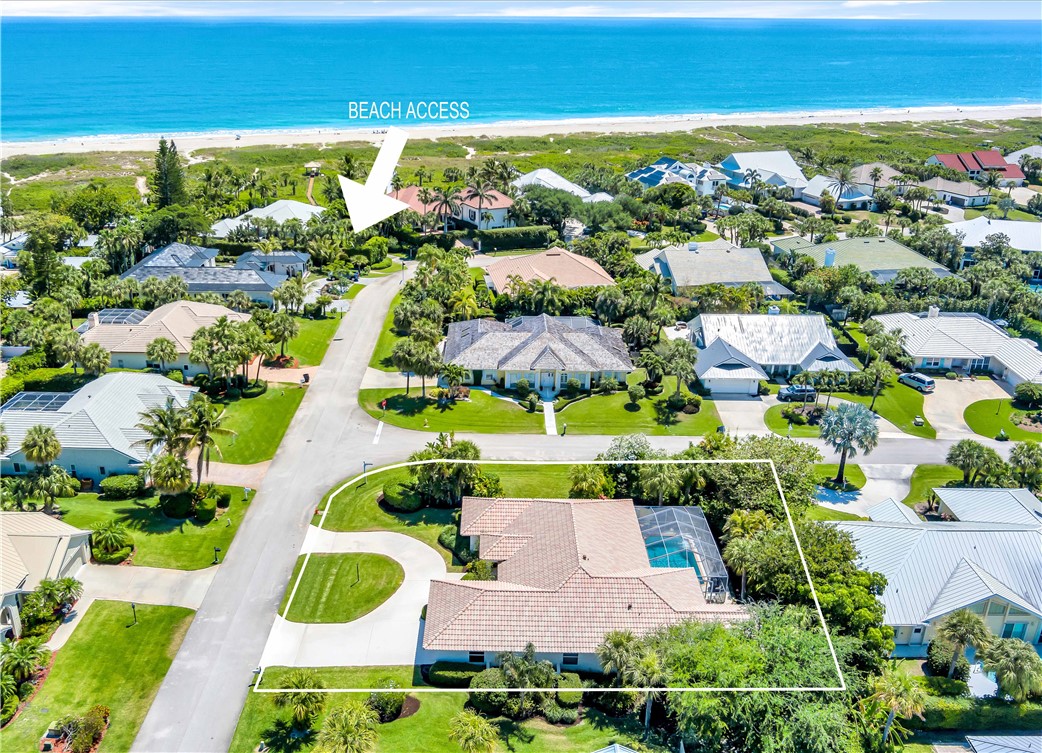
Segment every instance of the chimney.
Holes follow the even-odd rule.
[[[767,311],[768,315],[780,315],[780,308],[776,305],[769,306]]]
[[[831,248],[827,248],[825,252],[824,258],[824,262],[823,266],[827,268],[835,266],[836,253],[835,249]]]
[[[87,321],[88,329],[91,329],[99,324],[99,317],[97,312],[91,312],[88,314]]]
[[[699,247],[698,242],[694,241],[689,241],[687,245],[689,252],[697,252]]]
[[[927,318],[933,319],[938,317],[940,312],[939,307],[934,305],[929,307],[927,314]]]

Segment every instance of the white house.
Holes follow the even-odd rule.
[[[882,188],[889,188],[899,195],[906,191],[906,185],[899,182],[900,172],[882,162],[873,162],[860,165],[853,168],[853,174],[854,182],[859,190],[866,196],[874,197],[876,191]],[[881,174],[877,180],[873,180],[872,173],[878,168]]]
[[[898,313],[879,315],[872,317],[881,323],[886,331],[900,330],[905,337],[904,351],[912,359],[914,369],[976,372],[988,372],[1014,386],[1023,382],[1042,383],[1042,354],[1033,341],[1023,338],[1013,338],[1004,330],[980,314],[965,312],[941,312],[934,306],[927,313]]]
[[[750,188],[748,178],[751,171],[755,173],[758,179],[776,188],[787,187],[792,190],[794,199],[802,199],[802,191],[808,182],[801,169],[787,150],[733,153],[716,166],[728,178],[728,182],[733,186],[743,188]]]
[[[910,508],[890,498],[868,510],[870,521],[845,521],[834,524],[852,536],[859,555],[859,568],[884,574],[888,584],[880,598],[885,608],[884,622],[895,629],[896,657],[924,656],[940,622],[952,612],[965,608],[981,616],[992,634],[1006,638],[1018,638],[1038,646],[1042,640],[1042,523],[1022,524],[992,522],[924,522]]]
[[[8,435],[8,449],[0,458],[0,471],[5,476],[29,473],[33,467],[21,451],[21,444],[28,430],[35,425],[46,425],[53,429],[63,449],[56,463],[76,478],[98,482],[109,475],[134,474],[150,453],[139,442],[147,437],[137,426],[142,411],[171,402],[183,408],[197,389],[175,382],[162,375],[118,372],[104,375],[73,392],[59,393],[19,392],[0,408],[0,419]]]
[[[500,652],[521,652],[529,643],[560,671],[601,670],[595,651],[609,631],[631,631],[638,637],[683,620],[713,621],[731,624],[749,619],[745,609],[727,601],[727,572],[699,507],[635,507],[631,499],[500,499],[464,497],[459,528],[482,559],[495,563],[495,581],[431,580],[421,646],[435,658],[493,665]],[[674,558],[659,556],[667,541]],[[678,561],[692,564],[676,567]]]
[[[932,192],[932,196],[941,203],[961,207],[973,207],[987,205],[991,199],[990,192],[974,183],[963,181],[954,181],[939,177],[935,177],[918,184]]]
[[[690,186],[700,195],[712,195],[718,187],[727,183],[727,176],[708,164],[691,164],[669,157],[663,157],[650,165],[632,171],[625,176],[629,179],[639,182],[646,188],[652,188],[671,183],[682,182]]]
[[[206,370],[205,365],[194,363],[189,358],[192,338],[199,328],[211,326],[222,317],[234,322],[248,321],[250,316],[219,305],[183,300],[166,304],[150,312],[130,309],[111,309],[90,313],[81,333],[82,344],[98,343],[111,353],[111,368],[145,369],[162,367],[167,370],[180,370],[187,378]],[[148,346],[157,338],[165,338],[173,342],[178,355],[176,359],[162,364],[150,361],[146,355]]]
[[[603,327],[584,317],[555,317],[540,315],[519,317],[504,322],[482,319],[449,323],[443,353],[443,361],[461,366],[469,371],[465,384],[482,385],[499,385],[511,390],[520,379],[526,379],[534,389],[547,396],[556,394],[574,377],[584,390],[607,378],[615,378],[621,385],[634,368],[619,330]]]
[[[1042,253],[1042,227],[1039,223],[996,219],[981,216],[970,220],[950,223],[944,228],[953,234],[961,233],[963,237],[964,256],[962,262],[964,266],[973,261],[973,252],[989,235],[1002,234],[1008,238],[1010,246],[1026,253]],[[1042,278],[1042,272],[1035,270],[1034,275],[1035,280]]]
[[[829,176],[817,175],[811,179],[803,189],[802,194],[802,200],[812,205],[821,206],[821,196],[827,192],[835,199],[838,209],[845,211],[854,210],[867,210],[873,205],[872,197],[864,193],[859,186],[846,187],[841,196],[838,188]]]
[[[703,385],[715,395],[757,395],[759,381],[775,376],[804,372],[830,371],[856,372],[857,368],[840,350],[823,315],[707,314],[696,316],[688,325],[691,339],[699,351],[694,369]]]
[[[1027,156],[1036,159],[1042,159],[1042,146],[1037,144],[1012,152],[1004,157],[1008,164],[1014,164],[1019,166],[1021,157]]]
[[[225,238],[234,230],[246,224],[252,219],[269,219],[281,224],[290,220],[297,220],[304,224],[325,211],[323,207],[286,199],[280,199],[267,206],[252,209],[237,217],[222,219],[212,225],[211,234],[217,238]]]
[[[515,223],[509,214],[514,202],[510,197],[494,189],[490,191],[490,196],[480,202],[470,189],[463,189],[457,208],[452,214],[452,218],[460,223],[481,229],[490,229],[514,227]],[[491,217],[485,220],[486,215]]]
[[[30,512],[0,511],[0,643],[20,637],[22,628],[19,613],[24,595],[34,590],[42,580],[75,576],[80,567],[89,561],[89,545],[90,531],[78,529],[42,512]]]
[[[539,168],[524,174],[512,181],[511,185],[522,190],[530,186],[534,186],[565,191],[578,197],[585,203],[593,203],[601,201],[609,201],[613,199],[608,193],[600,192],[592,194],[586,189],[565,178],[549,168]]]

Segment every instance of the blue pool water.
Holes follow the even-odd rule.
[[[0,110],[5,141],[67,136],[349,127],[415,122],[402,119],[361,122],[348,120],[348,101],[467,101],[471,122],[681,114],[1038,102],[1042,88],[1042,60],[1037,23],[1009,22],[661,19],[492,19],[408,20],[36,19],[4,18],[0,24]],[[990,71],[986,85],[967,85],[967,71]]]
[[[693,568],[701,581],[702,575],[693,552],[687,550],[669,546],[668,542],[675,540],[661,537],[651,537],[644,539],[649,559],[653,567],[670,567],[674,568],[687,567]]]

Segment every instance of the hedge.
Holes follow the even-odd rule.
[[[1042,703],[1036,702],[1014,703],[995,698],[975,698],[963,697],[957,698],[928,696],[923,713],[923,721],[915,717],[905,722],[910,729],[925,730],[990,730],[995,729],[1018,730],[1042,730]]]
[[[928,694],[935,696],[952,697],[958,697],[967,696],[969,692],[967,683],[961,680],[952,679],[942,676],[919,676],[915,678]]]
[[[479,711],[491,716],[499,716],[503,712],[507,699],[506,680],[501,668],[489,668],[478,673],[471,680],[469,686],[471,690],[469,695],[470,703]]]
[[[93,559],[98,563],[112,565],[118,564],[126,560],[131,554],[133,550],[133,546],[128,546],[111,553],[106,553],[98,549],[92,550]]]
[[[5,403],[13,396],[24,390],[24,380],[17,376],[9,375],[0,380],[0,403]]]
[[[438,661],[431,666],[428,676],[430,684],[437,687],[456,688],[468,688],[473,678],[485,669],[482,665],[471,664],[462,662]]]
[[[394,511],[404,513],[414,513],[421,509],[424,505],[422,498],[407,485],[401,482],[383,486],[383,504],[388,508]]]
[[[184,492],[179,494],[163,496],[161,499],[161,507],[164,515],[170,518],[184,519],[191,516],[195,501],[193,497],[190,493]]]
[[[215,498],[205,498],[196,504],[194,515],[195,519],[203,523],[207,523],[213,520],[216,516],[217,504]]]
[[[42,350],[33,350],[22,355],[11,358],[8,362],[8,366],[7,373],[13,375],[23,374],[38,369],[46,367],[46,353]]]
[[[139,495],[144,490],[144,479],[138,475],[125,474],[110,476],[101,480],[100,485],[101,495],[107,499],[114,500],[125,500]]]
[[[474,238],[481,243],[481,250],[485,252],[492,251],[522,249],[545,248],[556,239],[556,233],[550,226],[540,225],[515,228],[506,228],[483,230],[479,230],[474,233]]]
[[[578,674],[565,672],[560,675],[556,686],[560,689],[571,689],[569,690],[562,690],[557,693],[557,701],[561,706],[573,708],[579,706],[582,700],[583,695],[582,684]]]
[[[927,668],[931,675],[946,678],[954,649],[950,643],[939,638],[933,640],[928,648]],[[957,659],[953,680],[965,680],[969,677],[970,669],[969,663],[964,653]]]

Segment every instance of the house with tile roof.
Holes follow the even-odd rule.
[[[534,389],[546,396],[556,395],[574,377],[585,390],[608,378],[615,378],[621,385],[635,368],[619,330],[604,327],[585,317],[554,317],[543,315],[518,317],[504,322],[482,319],[450,323],[443,350],[443,361],[463,367],[469,372],[465,384],[496,386],[512,389],[520,379],[526,379]]]
[[[246,226],[253,220],[268,219],[279,224],[292,220],[296,220],[306,225],[312,219],[320,215],[325,211],[323,207],[287,199],[279,199],[264,207],[258,207],[250,210],[236,217],[223,219],[214,223],[211,229],[211,234],[217,238],[226,238],[235,230],[241,227]]]
[[[859,190],[867,196],[874,197],[875,192],[882,188],[889,188],[899,195],[904,192],[905,186],[897,180],[902,175],[899,171],[882,162],[873,162],[860,165],[853,168],[853,180]],[[871,174],[877,167],[881,173],[879,179],[874,181]]]
[[[828,371],[857,372],[857,367],[840,350],[823,315],[700,314],[688,324],[689,336],[699,352],[695,364],[696,373],[705,388],[715,395],[757,395],[760,381],[776,376],[804,372]]]
[[[992,199],[989,191],[972,182],[964,181],[955,181],[940,177],[935,177],[919,183],[918,185],[930,191],[933,200],[939,203],[960,207],[975,207],[988,205]]]
[[[938,154],[933,155],[926,160],[926,165],[940,165],[967,175],[972,180],[979,180],[986,172],[996,172],[1000,176],[1000,186],[1020,186],[1024,184],[1025,176],[1018,164],[1008,163],[1000,151],[994,149],[960,153]]]
[[[880,284],[892,281],[901,269],[912,268],[921,268],[929,270],[938,277],[944,277],[951,274],[947,268],[886,236],[848,238],[817,244],[799,236],[772,240],[772,246],[777,254],[794,254],[811,257],[819,267],[852,265],[869,274]]]
[[[188,378],[206,370],[205,365],[192,362],[189,358],[192,338],[199,328],[211,326],[222,317],[234,322],[249,321],[250,315],[234,311],[224,306],[193,301],[182,300],[166,304],[150,312],[134,310],[106,310],[89,314],[81,339],[84,345],[98,343],[111,353],[111,368],[143,369],[163,367],[167,370],[178,369]],[[161,364],[148,361],[146,354],[148,346],[157,338],[166,338],[173,342],[178,355],[176,360]]]
[[[882,324],[885,331],[901,331],[905,338],[904,351],[913,361],[913,368],[920,370],[936,370],[990,373],[1014,386],[1023,382],[1042,383],[1042,354],[1034,342],[1025,338],[1013,338],[1005,330],[980,314],[971,312],[940,312],[935,306],[928,311],[920,313],[905,312],[879,315],[872,317]]]
[[[774,280],[759,248],[741,248],[723,239],[707,242],[691,242],[646,252],[635,257],[640,266],[658,274],[669,282],[675,295],[691,295],[695,287],[717,284],[729,287],[738,287],[748,284],[755,284],[761,287],[766,296],[776,298],[791,296],[793,292]]]
[[[41,512],[2,511],[0,515],[0,643],[21,636],[21,624],[19,612],[25,595],[33,591],[42,580],[75,576],[80,567],[88,562],[90,557],[89,544],[90,531],[81,530]]]
[[[62,447],[61,456],[54,462],[76,478],[98,482],[109,475],[134,474],[151,453],[140,443],[147,435],[137,427],[142,411],[170,403],[183,408],[198,389],[174,381],[162,375],[127,372],[107,373],[72,392],[57,393],[37,392],[20,392],[0,407],[0,419],[8,435],[8,448],[0,458],[0,472],[5,476],[29,473],[33,467],[21,450],[22,442],[30,427],[43,424],[53,429]]]
[[[833,524],[851,536],[858,553],[859,568],[883,574],[888,583],[880,598],[885,608],[884,622],[895,629],[895,657],[923,657],[940,621],[956,610],[967,609],[981,616],[990,631],[997,636],[1022,639],[1042,650],[1042,522],[1026,524],[985,521],[929,522],[920,520],[911,510],[891,499],[869,510],[870,521],[841,521]]]
[[[485,267],[485,282],[495,294],[509,292],[511,279],[516,277],[525,282],[539,282],[552,280],[558,285],[568,289],[614,285],[615,281],[597,262],[590,258],[570,252],[562,248],[555,247],[543,252],[499,260]]]
[[[627,630],[639,636],[685,620],[733,623],[746,620],[749,614],[726,596],[726,572],[713,538],[681,541],[673,557],[657,557],[663,539],[655,517],[660,508],[637,508],[630,499],[501,499],[464,497],[459,528],[479,557],[493,563],[494,581],[432,580],[421,646],[439,658],[492,665],[500,652],[518,652],[533,644],[540,659],[547,659],[560,669],[600,670],[595,650],[610,631]],[[722,568],[723,580],[699,576]],[[699,508],[681,508],[693,516],[700,517]]]

